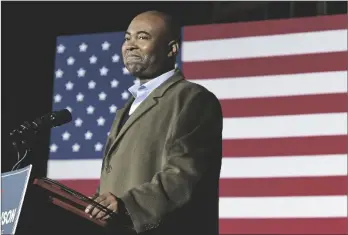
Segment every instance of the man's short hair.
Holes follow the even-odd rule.
[[[180,47],[181,44],[181,27],[178,21],[171,15],[167,13],[159,11],[148,11],[148,13],[156,15],[162,18],[164,21],[166,25],[166,27],[169,33],[169,40],[176,40],[178,43]]]
[[[165,18],[164,19],[169,31],[171,40],[176,40],[181,46],[181,28],[179,22],[172,16],[167,14]]]

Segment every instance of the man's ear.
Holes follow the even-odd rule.
[[[168,45],[169,45],[169,50],[168,57],[172,57],[177,55],[179,50],[179,45],[177,41],[175,40],[171,41]]]

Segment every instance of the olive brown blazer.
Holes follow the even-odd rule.
[[[100,194],[110,192],[122,200],[130,215],[134,226],[135,233],[163,235],[186,235],[201,234],[218,235],[219,209],[219,192],[218,188],[222,156],[222,113],[219,101],[215,95],[200,85],[187,81],[178,69],[175,74],[152,92],[137,108],[120,129],[120,122],[134,100],[133,96],[124,107],[116,112],[116,116],[107,139],[101,172],[100,185],[98,190]]]

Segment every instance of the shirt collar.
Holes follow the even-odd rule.
[[[131,94],[132,94],[134,98],[137,98],[138,94],[139,91],[146,92],[150,93],[151,92],[172,76],[174,75],[175,71],[175,69],[173,69],[147,82],[141,85],[142,84],[137,83],[132,86],[128,89]]]

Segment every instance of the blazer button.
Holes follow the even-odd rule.
[[[109,164],[106,168],[106,172],[109,173],[111,172],[112,168],[111,164],[110,166]]]

